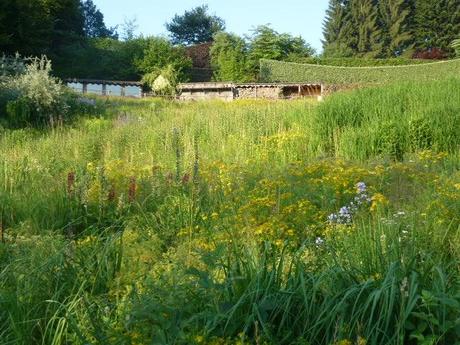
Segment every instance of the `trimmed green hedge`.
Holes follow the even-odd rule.
[[[309,64],[329,66],[354,67],[391,66],[409,65],[418,64],[425,64],[431,62],[428,60],[419,59],[399,58],[376,59],[366,58],[334,58],[312,57],[300,57],[292,56],[283,61],[305,64]]]
[[[270,60],[262,59],[260,62],[260,79],[264,82],[320,82],[324,84],[368,84],[385,83],[399,81],[436,80],[452,76],[460,76],[460,59],[430,63],[399,66],[373,67],[349,67],[327,66],[311,64],[303,64]]]

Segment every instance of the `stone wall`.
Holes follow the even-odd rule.
[[[279,99],[282,95],[282,89],[279,87],[254,86],[248,87],[240,87],[236,86],[236,98],[245,99],[261,98],[264,99]]]
[[[179,98],[180,100],[189,101],[207,100],[214,99],[219,99],[229,101],[234,99],[234,94],[232,89],[226,89],[224,90],[208,90],[210,91],[202,90],[190,90],[184,91],[180,94]]]

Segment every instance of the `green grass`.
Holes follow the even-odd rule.
[[[460,202],[459,79],[454,78],[432,82],[406,83],[336,94],[319,104],[309,101],[259,101],[178,103],[155,100],[98,100],[99,116],[86,115],[63,127],[43,130],[2,128],[0,142],[0,217],[4,239],[0,244],[0,344],[306,344],[315,345],[358,344],[455,344],[459,339],[458,312],[460,305]],[[353,213],[353,220],[349,225],[330,223],[327,217],[355,199],[357,182],[366,182],[368,198]]]
[[[263,82],[302,82],[319,83],[337,85],[358,84],[356,85],[390,83],[412,81],[431,81],[460,75],[460,59],[454,60],[444,61],[422,64],[390,66],[352,67],[328,66],[312,64],[304,64],[285,62],[270,60],[261,60],[260,65],[260,77]]]

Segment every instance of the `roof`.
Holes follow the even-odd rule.
[[[121,81],[105,80],[85,79],[71,78],[65,79],[66,82],[71,83],[75,83],[96,84],[117,85],[122,86],[137,86],[141,87],[144,83],[137,81]]]
[[[183,83],[179,84],[179,89],[186,90],[206,90],[223,89],[244,88],[248,88],[263,87],[267,88],[284,87],[301,87],[314,86],[318,87],[321,86],[321,83],[250,83],[212,82],[201,82],[199,83]]]

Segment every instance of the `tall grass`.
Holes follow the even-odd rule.
[[[458,338],[460,217],[459,188],[459,80],[452,79],[441,82],[395,85],[334,95],[320,105],[309,101],[277,102],[262,101],[179,103],[159,101],[99,100],[100,116],[84,115],[70,126],[44,130],[3,128],[0,141],[0,221],[5,240],[0,243],[0,344],[308,344],[312,345],[361,344],[455,344]],[[329,224],[326,216],[353,200],[357,181],[367,182],[371,199],[349,225]]]
[[[458,154],[460,146],[460,95],[458,91],[460,84],[460,79],[450,79],[443,81],[424,83],[405,83],[379,88],[373,88],[358,90],[348,94],[340,94],[334,95],[318,108],[313,121],[316,130],[318,145],[325,150],[348,159],[366,159],[380,155],[390,155],[395,158],[402,159],[403,154],[425,149],[431,149]]]

